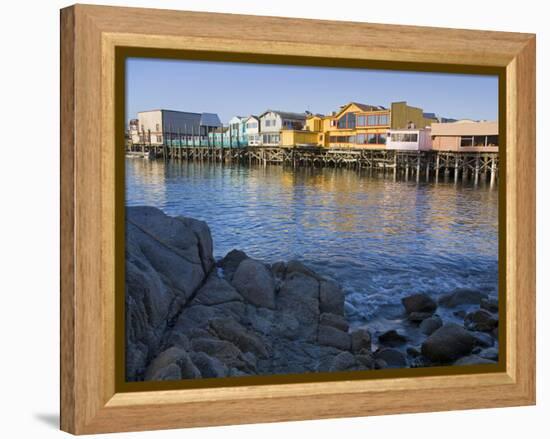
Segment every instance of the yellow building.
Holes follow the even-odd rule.
[[[419,108],[408,106],[406,102],[393,102],[390,109],[383,107],[352,102],[340,107],[339,111],[327,116],[319,115],[310,115],[306,120],[304,130],[282,130],[281,145],[288,147],[304,145],[332,148],[375,149],[385,149],[386,137],[388,129],[425,128],[438,120],[432,115],[427,115]]]

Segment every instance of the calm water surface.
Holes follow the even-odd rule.
[[[346,312],[355,327],[367,322],[382,331],[403,317],[400,298],[418,291],[441,295],[458,287],[478,288],[496,296],[498,276],[498,190],[482,182],[476,188],[472,183],[396,181],[391,177],[345,169],[320,168],[246,167],[221,164],[151,161],[129,157],[126,162],[126,205],[153,205],[172,215],[183,215],[205,220],[213,233],[215,257],[220,258],[233,248],[242,249],[252,257],[271,262],[298,258],[318,272],[339,282],[346,290]]]

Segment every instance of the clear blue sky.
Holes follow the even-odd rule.
[[[496,120],[498,113],[498,78],[494,76],[406,72],[358,69],[247,64],[239,63],[168,60],[133,58],[127,60],[127,90],[126,103],[127,119],[134,118],[139,111],[161,108],[194,112],[217,112],[224,124],[234,115],[259,114],[268,109],[329,114],[343,104],[353,101],[367,104],[389,106],[392,101],[406,101],[410,104],[445,117]]]

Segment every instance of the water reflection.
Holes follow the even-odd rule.
[[[479,180],[476,187],[469,181],[446,181],[440,177],[439,183],[411,180],[405,181],[398,175],[329,168],[286,168],[275,166],[242,167],[203,163],[184,163],[126,159],[127,205],[155,205],[169,214],[190,216],[207,221],[212,231],[216,257],[221,257],[234,248],[242,249],[252,256],[270,262],[295,258],[303,259],[315,269],[343,284],[347,294],[346,310],[349,317],[358,324],[376,315],[380,307],[397,304],[402,295],[425,291],[440,293],[459,287],[479,288],[496,295],[498,271],[498,191],[488,183]]]

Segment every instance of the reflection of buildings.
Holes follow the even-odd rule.
[[[498,122],[478,122],[466,120],[450,123],[434,123],[432,127],[433,149],[440,151],[455,151],[472,152],[498,152]]]

